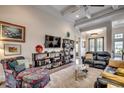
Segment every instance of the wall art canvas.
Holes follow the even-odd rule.
[[[0,22],[0,41],[8,41],[21,42],[25,42],[25,27],[23,26],[18,25],[14,24],[1,21]]]
[[[17,44],[4,44],[4,55],[7,56],[16,55],[20,55],[21,53],[21,45]]]

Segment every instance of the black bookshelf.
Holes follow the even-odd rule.
[[[52,69],[63,65],[68,64],[73,62],[73,60],[74,54],[73,56],[74,52],[73,54],[74,46],[74,41],[72,40],[67,39],[63,39],[63,47],[62,45],[63,50],[59,52],[52,52],[38,53],[33,53],[32,56],[33,66],[36,67],[44,66],[49,69]]]
[[[68,63],[73,61],[74,55],[74,41],[69,39],[63,39],[63,45],[64,59],[65,63]]]
[[[64,65],[68,63],[65,63],[65,61],[63,52],[49,52],[47,53],[34,53],[32,54],[32,58],[34,65],[34,67],[39,67],[44,66],[49,69],[51,69]],[[69,63],[71,63],[70,61]]]

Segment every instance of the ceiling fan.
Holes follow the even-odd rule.
[[[62,11],[61,12],[62,15],[72,14],[78,11],[80,11],[80,15],[82,15],[86,14],[85,15],[89,20],[91,17],[91,15],[89,11],[89,8],[94,7],[104,7],[104,5],[71,5],[67,7]],[[83,14],[83,13],[84,13],[85,14]]]
[[[85,13],[85,15],[89,20],[91,17],[91,15],[89,9],[91,7],[104,7],[104,5],[81,5],[76,7],[79,7],[79,9],[81,13]]]
[[[71,5],[67,7],[60,13],[63,15],[72,14],[78,11],[80,11],[80,15],[81,17],[83,15],[89,19],[93,16],[91,14],[89,10],[89,9],[93,7],[103,7],[106,5]],[[113,5],[111,6],[113,10],[116,10],[120,7],[117,5]],[[78,18],[79,16],[79,15],[77,16]]]

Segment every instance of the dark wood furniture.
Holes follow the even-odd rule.
[[[63,49],[64,57],[65,63],[67,63],[71,61],[73,61],[74,53],[74,41],[69,39],[63,39],[63,47],[62,45]]]
[[[70,60],[70,56],[69,58],[69,62],[66,62],[65,58],[64,57],[63,51],[61,52],[55,52],[41,53],[34,53],[32,54],[32,58],[34,65],[33,63],[34,67],[44,66],[49,69],[52,69],[66,64],[71,63],[73,62],[71,61]]]
[[[33,66],[35,67],[44,66],[49,69],[52,69],[66,64],[71,63],[72,63],[74,59],[73,55],[74,57],[74,50],[73,52],[74,48],[74,41],[72,40],[67,39],[63,39],[63,47],[62,45],[63,50],[59,52],[52,52],[38,53],[33,53],[32,56]]]

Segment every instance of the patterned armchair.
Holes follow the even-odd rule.
[[[8,59],[1,60],[1,64],[2,63],[5,74],[6,87],[15,88],[25,88],[23,87],[30,88],[36,88],[43,87],[50,81],[50,77],[47,69],[43,68],[29,68],[24,70],[20,72],[19,73],[14,70],[10,68],[9,64],[14,61],[19,60],[26,59],[22,56],[17,57]]]

